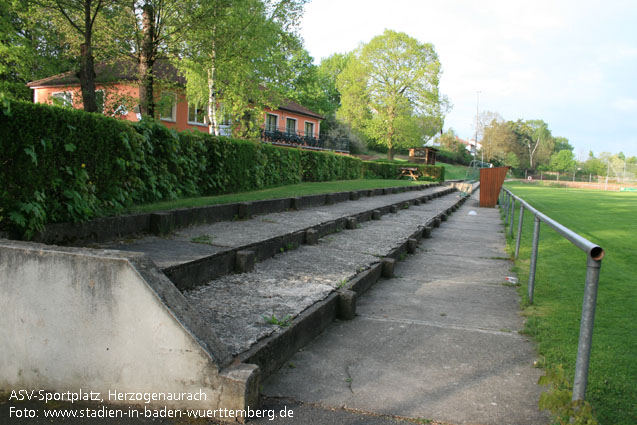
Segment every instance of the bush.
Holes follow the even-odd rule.
[[[143,181],[136,176],[140,171],[135,169],[144,158],[144,140],[131,125],[96,114],[89,114],[82,111],[12,101],[9,112],[0,113],[0,138],[3,155],[0,165],[0,228],[14,229],[28,237],[48,223],[59,221],[82,221],[109,211],[120,209],[131,203],[131,194],[137,194],[143,191]]]
[[[419,172],[425,177],[424,180],[430,179],[434,181],[444,181],[444,175],[445,169],[441,166],[417,164],[415,163],[400,162],[380,161],[363,161],[364,177],[368,178],[395,179],[400,177],[401,173],[400,168],[410,167],[411,168],[418,168]]]
[[[445,163],[454,164],[469,165],[472,159],[473,159],[470,153],[466,149],[462,143],[459,148],[455,150],[449,150],[445,148],[439,147],[437,154],[437,160]]]
[[[9,107],[0,109],[0,149],[3,153],[0,164],[0,229],[11,231],[20,237],[30,238],[47,224],[55,222],[80,222],[99,216],[116,213],[133,204],[188,196],[211,195],[259,189],[276,185],[298,183],[302,181],[320,181],[362,178],[362,162],[358,159],[326,152],[306,151],[254,142],[213,136],[197,132],[176,132],[153,120],[132,123],[82,111],[39,104],[11,102]]]

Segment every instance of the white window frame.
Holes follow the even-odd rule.
[[[73,107],[73,92],[71,91],[62,91],[58,92],[53,92],[50,94],[51,98],[55,98],[62,99],[63,104],[60,106],[65,107]],[[67,94],[70,99],[66,99]],[[61,96],[55,96],[57,95],[63,95]],[[54,104],[52,100],[52,104],[56,105]]]
[[[266,113],[265,124],[265,130],[268,131],[278,131],[278,129],[279,115],[271,113]],[[268,125],[268,117],[270,116],[275,117],[275,124],[274,128]]]
[[[305,121],[304,123],[305,129],[304,127],[305,136],[308,137],[316,137],[314,136],[315,130],[315,123],[311,121]],[[312,129],[312,130],[311,134],[308,135],[307,129],[307,125],[310,124]]]
[[[189,103],[188,106],[188,124],[192,125],[203,126],[208,127],[208,121],[207,123],[208,118],[204,108],[200,108],[195,105],[196,104]],[[198,111],[203,110],[204,112],[203,118],[204,122],[192,121],[191,118],[190,113],[190,109],[191,105],[194,105],[195,113],[195,119],[196,119]]]
[[[295,118],[290,117],[286,117],[286,122],[285,131],[287,134],[291,134],[297,135],[298,129],[298,120]],[[288,126],[288,121],[290,120],[294,121],[294,131],[291,133],[290,132]]]
[[[160,107],[160,120],[170,122],[176,122],[177,118],[176,116],[177,114],[177,96],[175,93],[169,92],[165,92],[167,93],[162,93],[161,98],[169,96],[171,96],[174,100],[172,104],[171,111],[171,116],[170,118],[161,116],[162,112]]]

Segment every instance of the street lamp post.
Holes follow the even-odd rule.
[[[479,95],[482,91],[477,91],[476,116],[476,127],[475,134],[473,151],[474,155],[474,161],[476,156],[477,150],[478,137],[479,121]],[[483,152],[482,154],[482,162],[483,160]]]

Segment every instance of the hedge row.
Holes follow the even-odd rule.
[[[409,163],[402,163],[375,161],[365,161],[363,165],[364,169],[364,176],[367,178],[372,178],[393,179],[401,176],[401,168],[417,168],[422,176],[427,180],[440,181],[444,181],[444,167],[440,166]]]
[[[303,182],[362,178],[363,163],[355,158],[329,153],[277,147],[266,144],[215,137],[198,132],[175,132],[154,121],[131,123],[81,111],[21,102],[12,102],[9,109],[0,111],[0,228],[28,238],[48,224],[54,222],[79,222],[103,215],[113,214],[132,204],[190,196],[211,195],[259,189],[270,186]]]

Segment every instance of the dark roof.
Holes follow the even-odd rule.
[[[122,60],[111,63],[100,63],[95,65],[96,83],[112,83],[126,81],[138,81],[138,70],[136,62],[129,60]],[[45,87],[79,85],[80,83],[78,74],[75,70],[30,82],[26,85],[31,88],[38,87]],[[183,86],[186,86],[186,80],[170,62],[166,60],[157,60],[153,68],[153,72],[155,79],[175,82]],[[278,109],[289,111],[321,119],[325,119],[325,117],[289,99],[283,99],[281,104]]]
[[[96,83],[111,83],[123,81],[138,81],[138,71],[137,64],[133,61],[120,60],[110,63],[100,63],[95,65]],[[27,83],[27,87],[42,87],[55,86],[76,85],[80,84],[78,73],[74,71],[70,71]],[[153,74],[156,79],[172,81],[185,85],[186,81],[184,77],[179,74],[176,68],[167,61],[163,60],[157,60],[153,68]]]
[[[321,119],[325,119],[325,117],[312,111],[309,109],[293,101],[288,99],[284,99],[278,109],[285,110],[290,112],[294,112],[309,116],[315,117]]]

